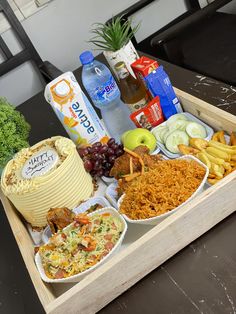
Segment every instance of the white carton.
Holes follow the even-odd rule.
[[[51,82],[46,86],[44,95],[46,100],[51,106],[72,140],[73,140],[76,145],[87,144],[92,144],[98,141],[103,141],[103,139],[107,138],[106,133],[102,125],[100,120],[88,99],[81,89],[72,72],[66,72]]]

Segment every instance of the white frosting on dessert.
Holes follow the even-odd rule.
[[[74,143],[70,139],[57,136],[40,142],[32,147],[23,149],[15,155],[13,159],[9,161],[3,172],[1,180],[1,186],[4,193],[21,213],[28,222],[37,227],[41,227],[46,225],[46,215],[48,210],[52,207],[65,207],[72,208],[78,205],[81,201],[89,198],[93,192],[93,185],[91,176],[85,170],[81,159],[78,154]]]

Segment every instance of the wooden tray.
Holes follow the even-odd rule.
[[[0,196],[7,216],[18,245],[40,300],[46,312],[51,314],[78,313],[95,313],[150,272],[229,215],[235,211],[236,205],[236,171],[222,180],[216,185],[209,188],[202,193],[175,213],[153,228],[144,228],[137,233],[123,246],[123,250],[80,282],[76,284],[45,284],[41,279],[34,262],[34,247],[26,228],[14,207],[0,191]],[[223,129],[229,132],[236,130],[236,117],[182,91],[175,89],[184,109],[202,120],[216,129]],[[137,226],[131,226],[131,230]]]

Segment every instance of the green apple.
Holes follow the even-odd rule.
[[[149,149],[151,153],[152,152],[155,150],[157,143],[155,136],[149,131],[146,129],[140,128],[139,128],[132,130],[128,131],[128,132],[124,137],[123,143],[126,148],[132,150],[133,150],[138,146],[142,145],[146,145]]]
[[[121,143],[125,144],[124,143],[124,140],[127,134],[133,130],[128,130],[124,132],[121,137]]]

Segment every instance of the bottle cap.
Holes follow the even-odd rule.
[[[60,97],[64,97],[68,95],[70,91],[70,87],[68,85],[65,81],[60,81],[62,82],[59,82],[56,86],[54,90],[56,94]]]
[[[126,78],[130,74],[124,62],[122,61],[119,62],[115,64],[115,69],[119,78],[122,79]]]
[[[82,64],[83,65],[91,63],[94,59],[94,57],[91,51],[84,51],[79,57]]]

